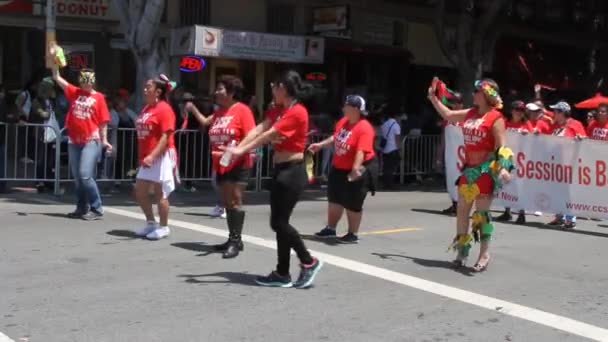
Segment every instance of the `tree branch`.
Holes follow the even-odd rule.
[[[454,65],[458,65],[458,58],[452,49],[447,39],[445,32],[446,11],[445,6],[446,8],[446,0],[438,0],[437,5],[435,11],[434,23],[436,34],[439,42],[440,48],[444,54],[447,59]]]

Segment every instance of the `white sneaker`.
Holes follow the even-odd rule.
[[[146,236],[155,230],[160,227],[158,223],[154,222],[147,222],[147,224],[143,227],[135,231],[134,234],[139,237],[144,237]]]
[[[534,212],[534,215],[538,217],[542,216],[543,214],[543,213],[539,211],[535,211],[537,212]]]
[[[170,233],[170,231],[169,227],[157,227],[157,228],[148,234],[146,236],[147,239],[152,240],[159,240],[163,238],[168,237]]]
[[[225,218],[225,211],[224,208],[218,205],[216,205],[212,210],[209,215],[212,217],[222,217],[223,214],[224,216],[223,218]]]
[[[220,216],[220,218],[225,219],[227,218],[227,215],[225,209]]]

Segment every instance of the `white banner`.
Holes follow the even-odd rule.
[[[562,213],[597,218],[608,218],[608,143],[591,140],[578,141],[568,138],[549,136],[521,135],[514,132],[507,132],[507,144],[514,152],[515,169],[512,181],[504,186],[496,195],[495,206],[512,207],[515,210],[541,211],[548,213]],[[451,198],[457,198],[456,180],[464,163],[464,155],[463,136],[460,127],[449,125],[445,131],[446,179]]]

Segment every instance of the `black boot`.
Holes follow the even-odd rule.
[[[245,212],[239,209],[226,209],[227,218],[227,222],[230,232],[229,239],[227,243],[227,247],[223,254],[223,259],[235,258],[244,248],[244,246],[241,239],[241,235],[243,228],[245,216]]]

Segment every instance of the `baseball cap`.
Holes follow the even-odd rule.
[[[542,108],[536,104],[534,103],[529,103],[524,107],[528,110],[533,112],[538,111],[540,111]]]
[[[556,104],[549,107],[551,108],[551,109],[562,112],[562,113],[571,112],[571,107],[568,103],[564,101],[561,101]]]
[[[526,109],[526,105],[523,101],[517,100],[518,101],[513,101],[511,105],[512,110],[520,110],[522,111]]]
[[[366,106],[366,102],[364,98],[358,95],[348,95],[345,101],[345,105],[348,105],[356,108],[360,110],[363,115],[367,115]]]

